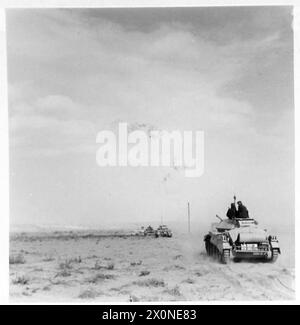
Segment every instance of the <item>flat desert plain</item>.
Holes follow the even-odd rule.
[[[202,233],[188,235],[175,233],[172,238],[162,238],[127,236],[116,233],[85,232],[67,232],[37,233],[12,233],[10,237],[10,300],[18,302],[81,302],[178,301],[231,300],[286,300],[295,299],[293,253],[290,248],[291,242],[287,235],[282,234],[281,239],[282,254],[275,264],[253,261],[232,262],[227,265],[223,265],[205,255]]]

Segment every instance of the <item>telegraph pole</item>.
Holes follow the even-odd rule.
[[[188,201],[188,233],[190,233],[190,204]]]

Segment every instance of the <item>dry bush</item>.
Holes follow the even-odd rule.
[[[92,289],[87,289],[80,293],[78,297],[82,299],[93,299],[97,297],[98,293]]]
[[[141,271],[139,275],[140,276],[146,276],[150,274],[150,271],[144,270],[145,271]]]
[[[94,266],[93,269],[98,270],[104,267],[98,262],[100,261],[96,261]]]
[[[96,261],[95,266],[94,264],[94,269],[96,270],[105,269],[109,270],[113,270],[115,265],[112,262],[107,264],[108,265],[103,265],[100,263],[98,262],[100,261]]]
[[[208,272],[206,271],[198,271],[194,273],[196,274],[195,275],[199,277],[206,275]]]
[[[137,297],[133,295],[130,295],[129,297],[129,301],[132,302],[137,302],[141,300]]]
[[[82,260],[81,256],[79,256],[77,257],[69,259],[71,260],[71,263],[81,263],[82,261]]]
[[[114,263],[109,263],[107,266],[108,271],[109,270],[113,270],[114,268]]]
[[[21,276],[19,276],[15,278],[12,282],[14,284],[18,284],[25,285],[29,283],[29,278],[23,275]]]
[[[183,255],[180,254],[175,256],[174,257],[175,260],[183,258]]]
[[[26,262],[24,256],[22,254],[19,254],[15,255],[9,256],[9,264],[24,264]]]
[[[151,279],[135,281],[132,283],[135,285],[146,287],[164,287],[165,285],[164,281],[163,280],[159,280],[154,278],[151,278]]]
[[[93,254],[94,255],[90,255],[85,258],[87,259],[93,259],[99,257],[97,255]]]
[[[116,276],[109,274],[99,273],[90,278],[88,280],[89,283],[96,283],[100,281],[111,279],[114,279],[115,277]]]
[[[179,286],[177,285],[173,288],[169,288],[164,290],[164,292],[170,295],[175,296],[180,296],[182,295],[179,289]]]
[[[59,264],[59,268],[63,270],[66,269],[71,269],[72,267],[72,260],[70,259],[66,259],[66,260],[60,263]]]
[[[71,276],[71,272],[70,271],[66,269],[62,269],[62,270],[58,272],[55,276],[56,277],[66,277]]]
[[[72,264],[75,263],[81,263],[82,261],[81,257],[80,256],[78,257],[65,259],[64,261],[59,264],[59,268],[62,269],[72,269]]]

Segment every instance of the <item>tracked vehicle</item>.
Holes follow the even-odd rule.
[[[149,225],[144,231],[144,236],[155,236],[156,233],[154,229]]]
[[[155,236],[158,237],[172,237],[172,231],[165,225],[160,225],[155,232]]]
[[[227,264],[230,260],[231,255],[234,259],[234,261],[239,261],[242,259],[250,259],[254,258],[258,259],[262,259],[266,261],[275,262],[281,252],[277,238],[268,234],[266,230],[259,227],[257,222],[254,219],[246,218],[241,219],[237,218],[230,220],[223,220],[217,216],[221,221],[218,223],[213,223],[211,229],[208,234],[205,235],[204,239],[207,255],[215,257],[222,263]]]

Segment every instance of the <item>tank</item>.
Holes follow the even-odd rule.
[[[227,264],[232,257],[236,262],[242,259],[260,259],[271,262],[275,262],[281,252],[280,250],[279,243],[276,237],[268,234],[267,230],[260,228],[256,220],[249,218],[241,219],[237,218],[230,220],[222,220],[218,223],[213,223],[210,231],[205,235],[204,239],[207,255],[215,257],[222,263]]]
[[[155,236],[156,234],[155,230],[149,225],[144,231],[144,236]]]
[[[157,229],[155,233],[155,236],[158,237],[172,237],[172,231],[165,225],[160,225]]]

